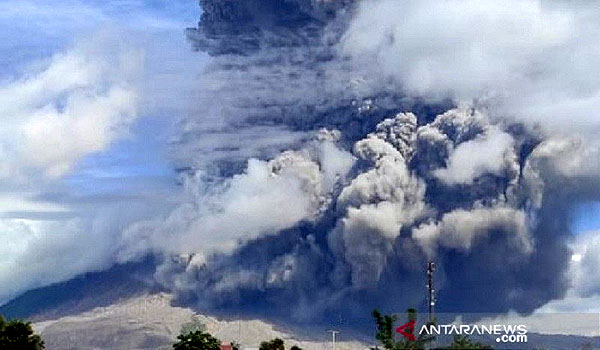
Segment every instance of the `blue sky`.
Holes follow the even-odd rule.
[[[178,0],[174,1],[158,0],[128,0],[104,1],[91,0],[11,1],[2,0],[0,6],[0,81],[12,80],[24,75],[31,66],[41,65],[54,54],[69,47],[77,40],[84,40],[95,32],[109,26],[119,27],[123,29],[145,33],[147,42],[157,41],[156,45],[148,48],[156,56],[164,55],[159,50],[188,50],[183,33],[184,28],[195,25],[199,15],[199,8],[197,2],[192,0]],[[164,125],[153,131],[150,126],[157,122],[147,124],[139,122],[134,133],[150,135],[157,130],[164,130]],[[112,151],[118,153],[127,152],[125,144],[117,144]],[[130,146],[135,139],[141,140],[149,138],[138,136],[124,142]],[[145,148],[137,146],[133,151],[139,155]],[[162,47],[157,38],[166,43],[170,42],[174,44]],[[156,172],[154,163],[149,171]],[[106,160],[107,154],[100,158]],[[87,163],[94,162],[88,158]]]
[[[184,28],[196,25],[200,11],[197,0],[126,0],[106,1],[92,0],[12,1],[0,0],[0,88],[11,93],[0,107],[4,120],[0,129],[0,154],[10,158],[0,177],[0,230],[9,244],[0,248],[0,281],[6,286],[0,293],[0,303],[24,290],[69,278],[83,272],[105,269],[114,263],[114,251],[122,231],[137,221],[166,214],[175,203],[180,192],[177,176],[167,156],[170,135],[177,120],[190,113],[193,78],[202,68],[205,56],[191,51],[184,35]],[[42,133],[41,148],[36,151],[18,135],[29,132],[38,113],[56,113],[57,117],[38,125]],[[55,173],[42,165],[56,156],[65,161],[64,168]],[[87,121],[67,113],[73,109],[90,112]],[[34,86],[41,86],[39,93],[20,93]],[[66,148],[57,151],[53,140],[59,140]],[[71,122],[80,128],[69,130]]]
[[[2,62],[2,75],[11,74],[36,59],[43,59],[71,44],[76,39],[88,35],[102,26],[115,25],[153,32],[169,32],[176,41],[183,28],[192,25],[197,21],[199,9],[195,1],[150,1],[134,0],[100,1],[68,0],[34,1],[28,0],[18,1],[2,0],[0,4],[0,58]]]
[[[136,0],[119,0],[113,1],[81,0],[27,1],[0,1],[0,81],[12,80],[27,75],[32,66],[42,65],[55,54],[107,27],[117,27],[121,30],[134,31],[145,47],[151,75],[159,69],[156,65],[165,64],[164,57],[177,60],[176,55],[189,51],[183,32],[184,28],[195,25],[199,15],[199,8],[196,1]],[[145,111],[145,115],[132,126],[128,137],[115,143],[104,152],[87,156],[76,168],[75,172],[66,179],[67,184],[113,191],[109,186],[117,186],[121,191],[131,178],[146,178],[150,181],[164,182],[164,177],[173,177],[173,171],[164,156],[167,134],[170,129],[170,118],[177,117],[166,115],[168,111]],[[121,182],[107,182],[108,178],[121,178]],[[171,62],[171,67],[178,62]]]
[[[579,233],[596,230],[600,229],[600,203],[596,202],[590,202],[592,203],[583,204],[578,207],[574,214],[573,221],[573,232]]]

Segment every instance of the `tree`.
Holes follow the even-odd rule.
[[[491,346],[483,344],[479,342],[474,342],[469,339],[467,335],[455,335],[452,343],[448,347],[444,347],[443,350],[461,350],[484,349],[493,349]]]
[[[296,345],[295,345],[291,347],[290,350],[303,350],[303,349]]]
[[[284,342],[281,338],[276,338],[269,341],[261,342],[259,349],[260,350],[285,350]]]
[[[186,334],[180,334],[178,337],[178,342],[173,345],[174,350],[220,350],[220,340],[219,340],[208,333],[200,330],[195,331]]]
[[[44,349],[44,343],[39,335],[34,334],[31,324],[32,323],[15,320],[6,322],[2,316],[0,316],[0,349],[7,350],[40,350]]]
[[[383,315],[378,310],[374,310],[372,314],[375,320],[376,326],[377,327],[376,338],[383,346],[387,350],[417,350],[424,349],[425,344],[434,339],[429,336],[422,336],[418,335],[415,340],[406,339],[396,340],[395,334],[396,334],[394,325],[397,320],[397,316],[393,315]],[[415,309],[407,309],[408,322],[416,322],[417,318],[417,313]]]
[[[384,315],[378,310],[373,310],[372,315],[375,320],[377,330],[375,338],[382,344],[385,349],[390,350],[395,349],[395,343],[394,339],[393,326],[397,319],[397,317],[393,315]]]

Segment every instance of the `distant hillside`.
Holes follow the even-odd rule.
[[[289,345],[297,344],[306,350],[322,350],[327,348],[327,334],[324,329],[312,330],[313,338],[299,337],[288,330],[281,329],[260,320],[219,320],[211,316],[198,315],[190,309],[171,306],[171,296],[163,293],[141,296],[106,307],[100,307],[84,313],[36,323],[35,330],[41,333],[47,345],[47,350],[82,350],[91,349],[114,350],[169,349],[183,326],[191,322],[204,324],[209,332],[223,341],[235,341],[241,344],[243,348],[257,348],[262,341],[280,337]],[[345,341],[342,334],[335,349],[344,350],[363,350],[367,345],[358,341]]]
[[[78,314],[100,306],[107,306],[124,299],[150,291],[153,287],[151,277],[154,271],[154,263],[151,258],[141,262],[118,265],[106,271],[85,274],[68,281],[29,291],[0,307],[0,314],[10,318],[25,318],[37,320],[51,319],[68,315]]]

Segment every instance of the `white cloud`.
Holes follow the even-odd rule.
[[[109,268],[114,262],[114,250],[119,233],[132,223],[169,207],[166,201],[158,208],[156,198],[166,199],[158,187],[141,194],[117,196],[109,190],[103,194],[105,184],[87,183],[94,193],[87,192],[65,180],[69,176],[77,176],[76,168],[85,158],[109,150],[113,144],[129,136],[131,127],[139,115],[141,95],[139,86],[144,70],[144,53],[141,48],[124,40],[127,34],[117,30],[100,32],[75,44],[72,48],[56,53],[50,58],[33,65],[18,78],[4,81],[0,84],[0,159],[0,240],[4,242],[0,248],[0,305],[24,291],[69,279],[79,274]],[[154,201],[140,203],[143,196]]]
[[[143,56],[141,52],[118,42],[115,37],[103,35],[87,43],[82,43],[67,52],[55,55],[46,68],[17,80],[0,86],[0,116],[2,120],[0,150],[5,161],[1,169],[0,177],[18,181],[20,177],[41,173],[49,177],[62,176],[70,170],[74,164],[88,154],[105,150],[115,140],[126,135],[128,128],[137,117],[138,99],[136,88],[137,81],[143,62]]]
[[[598,9],[578,3],[557,1],[511,0],[500,2],[493,0],[452,0],[446,1],[424,0],[393,1],[363,1],[343,40],[342,51],[356,60],[359,67],[369,67],[365,73],[377,76],[393,77],[403,90],[412,95],[434,98],[451,98],[461,101],[474,101],[488,106],[495,117],[517,117],[521,120],[539,123],[553,132],[563,132],[574,129],[584,132],[592,132],[586,126],[597,125],[597,106],[600,101],[600,78],[592,73],[600,64],[599,48],[600,28],[597,21]]]
[[[93,219],[85,218],[73,218],[65,220],[37,220],[6,218],[0,219],[0,237],[3,243],[0,250],[0,305],[24,291],[69,279],[79,274],[90,271],[96,271],[108,268],[112,265],[111,257],[115,241],[115,235],[121,223],[115,212],[108,213],[97,213]]]
[[[573,256],[577,258],[571,260],[569,275],[572,285],[571,290],[575,297],[585,297],[600,296],[600,232],[587,232],[576,235],[571,245]]]
[[[82,273],[108,268],[115,263],[115,253],[121,232],[135,222],[164,214],[173,209],[171,200],[177,196],[173,179],[166,179],[170,167],[160,153],[166,145],[163,139],[172,123],[191,110],[189,102],[194,99],[191,86],[197,82],[190,78],[203,68],[203,58],[191,52],[182,32],[186,25],[182,17],[197,20],[197,4],[181,1],[157,1],[150,4],[141,0],[111,2],[71,0],[44,2],[26,0],[17,2],[0,0],[0,160],[0,241],[7,242],[0,247],[0,304],[27,290],[66,280]],[[162,118],[159,123],[139,122],[141,117]]]
[[[489,174],[502,175],[501,172],[515,164],[516,155],[513,149],[514,141],[511,135],[494,128],[489,130],[486,134],[472,140],[459,144],[450,154],[446,168],[439,169],[433,172],[440,180],[447,184],[471,184],[478,177],[482,175]]]

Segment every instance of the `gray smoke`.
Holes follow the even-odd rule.
[[[574,133],[566,137],[537,114],[529,119],[520,97],[513,108],[509,108],[514,96],[504,90],[525,81],[529,87],[555,86],[551,78],[558,68],[531,76],[530,68],[553,43],[559,48],[570,22],[528,0],[520,8],[538,15],[532,28],[533,38],[548,38],[532,51],[504,61],[499,52],[527,47],[530,36],[511,43],[504,32],[506,25],[525,25],[512,9],[500,20],[494,16],[486,34],[506,39],[497,46],[481,44],[475,24],[468,21],[478,11],[457,15],[446,6],[430,2],[382,3],[324,0],[202,0],[203,13],[198,27],[186,31],[193,47],[213,56],[199,82],[203,87],[198,100],[201,112],[186,119],[173,145],[173,155],[181,168],[181,178],[189,198],[166,218],[135,224],[124,234],[119,255],[120,262],[138,259],[150,253],[163,257],[155,278],[178,296],[180,302],[212,310],[281,316],[298,321],[315,321],[332,315],[363,316],[376,306],[395,311],[424,306],[424,264],[431,258],[439,264],[439,308],[443,311],[531,312],[552,300],[563,298],[569,286],[571,251],[570,215],[574,205],[599,199],[598,148],[589,138]],[[446,10],[455,16],[465,37],[458,36],[459,53],[471,52],[460,43],[472,43],[482,51],[479,57],[451,55],[443,42],[444,28],[432,27],[441,37],[431,44],[414,25],[432,25],[423,13],[448,21]],[[541,28],[550,19],[561,24],[545,37]],[[581,266],[586,270],[597,257],[589,255]],[[391,20],[404,11],[416,17]],[[482,72],[476,69],[480,59],[489,63]],[[589,295],[598,287],[586,286],[580,289]],[[448,71],[445,62],[451,63],[458,71]],[[374,18],[381,18],[383,26],[374,26]],[[512,66],[525,59],[526,68]],[[589,116],[585,122],[597,126]],[[565,45],[574,45],[570,36]]]

